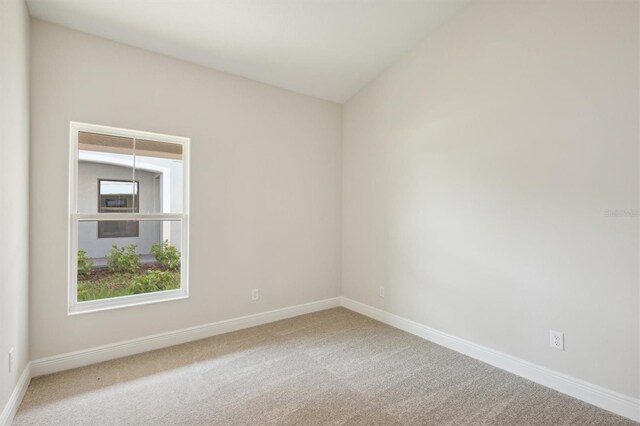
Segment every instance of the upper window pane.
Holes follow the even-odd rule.
[[[113,213],[183,213],[183,146],[180,144],[86,132],[80,131],[78,135],[78,197],[77,201],[78,213]]]

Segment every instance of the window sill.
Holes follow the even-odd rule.
[[[68,316],[111,310],[163,302],[187,299],[189,296],[187,289],[177,289],[143,294],[126,296],[82,302],[73,302],[69,305]]]

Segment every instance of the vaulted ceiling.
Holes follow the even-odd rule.
[[[31,15],[37,18],[120,42],[160,53],[304,94],[338,102],[344,102],[462,7],[469,0],[27,0]]]

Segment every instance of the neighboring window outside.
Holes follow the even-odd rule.
[[[127,181],[110,180],[98,179],[98,188],[99,204],[98,209],[99,213],[139,213],[139,181],[134,183]],[[139,237],[139,227],[137,221],[104,221],[98,223],[98,238],[112,238],[135,237]]]
[[[71,122],[70,256],[69,313],[79,313],[188,297],[188,138]]]

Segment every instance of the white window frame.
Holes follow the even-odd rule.
[[[69,206],[69,222],[68,245],[69,249],[68,282],[68,314],[72,315],[148,304],[189,298],[188,262],[189,220],[189,182],[190,170],[189,163],[190,157],[189,152],[190,138],[84,123],[71,121],[70,125]],[[77,192],[79,152],[78,147],[78,135],[80,131],[147,140],[182,145],[183,160],[183,208],[181,213],[159,213],[155,214],[137,213],[126,214],[120,213],[105,213],[87,214],[78,212],[78,196]],[[180,221],[182,225],[181,234],[181,287],[177,289],[80,302],[77,299],[77,272],[78,226],[79,222],[97,220],[137,220],[141,221],[160,220]]]

